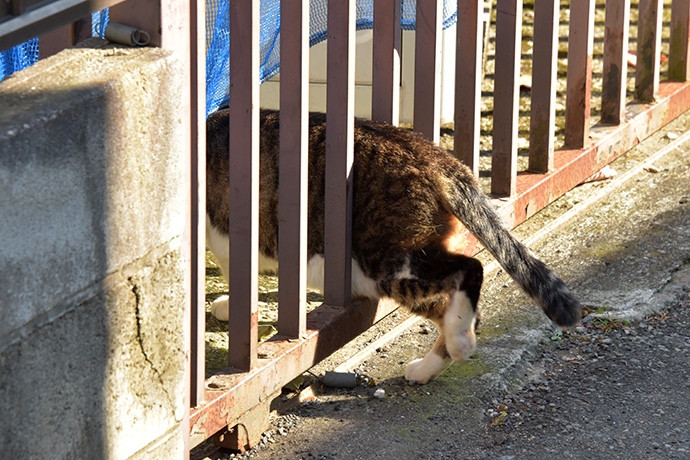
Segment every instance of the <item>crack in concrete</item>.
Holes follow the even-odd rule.
[[[148,355],[145,348],[142,333],[142,320],[140,307],[141,305],[141,293],[139,285],[129,276],[128,281],[131,287],[131,290],[135,298],[135,312],[137,332],[136,333],[138,344],[144,358],[156,376],[166,397],[170,409],[174,418],[178,422],[180,421],[176,415],[175,407],[173,401],[174,401],[167,389],[163,380],[162,375]]]

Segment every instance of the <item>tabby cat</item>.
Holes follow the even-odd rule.
[[[479,186],[472,172],[454,157],[417,133],[385,124],[357,119],[355,123],[354,146],[352,228],[352,295],[373,298],[389,297],[417,314],[434,321],[440,329],[440,336],[430,352],[423,358],[412,361],[405,370],[405,378],[422,384],[431,381],[453,362],[466,359],[476,347],[475,330],[478,319],[477,307],[483,276],[482,263],[463,254],[461,236],[465,227],[480,240],[518,284],[538,303],[549,318],[560,326],[572,326],[580,320],[580,304],[558,276],[511,235]],[[229,266],[228,161],[229,122],[227,109],[211,114],[207,122],[207,245],[216,256],[226,278]],[[260,111],[260,187],[259,240],[261,269],[277,269],[278,247],[278,198],[279,112]],[[326,115],[313,112],[309,120],[308,213],[308,276],[310,288],[323,288],[325,153]],[[228,319],[228,302],[225,296],[214,303],[212,312],[220,319]]]

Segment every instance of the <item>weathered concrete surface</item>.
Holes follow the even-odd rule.
[[[558,336],[544,316],[503,272],[488,274],[480,301],[482,316],[477,353],[466,362],[454,364],[433,382],[423,386],[409,386],[402,377],[406,363],[426,353],[437,335],[417,326],[404,333],[354,370],[373,379],[376,386],[360,386],[353,390],[328,389],[313,403],[278,421],[261,446],[251,454],[252,458],[278,459],[299,458],[397,459],[402,458],[438,459],[443,458],[542,458],[522,455],[510,448],[510,437],[496,449],[484,449],[486,431],[493,419],[486,412],[492,401],[518,389],[538,377],[543,379],[540,352],[558,343]],[[531,247],[539,256],[560,273],[583,303],[599,313],[602,320],[617,318],[634,319],[687,297],[690,286],[690,143],[655,162],[653,169],[641,172],[624,185],[609,189],[605,197]],[[582,185],[517,229],[518,237],[525,239],[562,212],[585,200],[593,192],[610,186],[606,182]],[[690,114],[685,115],[613,164],[619,175],[669,143],[666,132],[684,132],[690,124]],[[571,458],[626,458],[624,449],[612,456],[603,451],[609,445],[602,445],[602,456],[579,454],[569,445]],[[544,413],[541,423],[548,427],[559,422],[564,430],[565,408],[555,414]],[[655,423],[666,423],[672,432],[674,420],[687,409],[680,410]],[[586,440],[598,434],[582,431],[566,433]],[[386,396],[382,400],[372,396],[376,389],[384,389]],[[644,386],[636,390],[643,394],[654,390]],[[626,411],[633,411],[633,401],[627,400]],[[669,458],[660,450],[658,455],[646,458]],[[616,407],[617,400],[609,400],[606,407]]]
[[[181,249],[186,197],[180,104],[182,81],[180,64],[167,50],[116,48],[96,39],[84,46],[62,52],[0,83],[0,281],[0,413],[0,442],[3,458],[180,458],[183,449],[181,423],[184,412],[184,366],[183,319],[185,263]]]

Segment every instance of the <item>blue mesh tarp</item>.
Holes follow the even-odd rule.
[[[206,8],[207,60],[207,115],[228,103],[229,73],[229,35],[228,0],[207,0]],[[280,0],[261,0],[260,16],[260,78],[262,83],[279,72],[280,37]],[[326,39],[327,35],[327,0],[310,0],[310,47]],[[357,30],[373,28],[373,0],[357,0]],[[415,30],[416,0],[402,0],[401,24],[404,30]],[[447,28],[456,22],[457,0],[443,0],[443,27]]]
[[[31,40],[4,51],[0,51],[0,81],[13,73],[23,69],[32,65],[38,60],[39,54],[39,46],[38,39],[35,38]],[[92,36],[103,37],[104,30],[108,20],[108,9],[92,14]]]
[[[207,0],[206,6],[207,80],[207,115],[228,103],[229,75],[229,0]],[[260,77],[262,83],[279,72],[280,36],[280,0],[261,0],[260,13]],[[33,64],[38,58],[38,40],[35,39],[6,51],[0,52],[0,80],[14,72]],[[327,35],[327,0],[310,0],[310,47],[326,39]],[[373,0],[358,0],[356,6],[356,16],[357,30],[369,29],[373,27]],[[415,30],[416,0],[402,0],[401,23],[404,30]],[[447,28],[456,22],[457,0],[443,0],[443,27]],[[108,20],[108,9],[92,15],[92,35],[101,37]]]
[[[97,37],[104,38],[104,31],[109,19],[109,9],[105,9],[101,11],[92,14],[92,36]]]
[[[38,59],[38,39],[33,39],[29,41],[4,51],[0,51],[0,81],[15,72],[23,69],[35,63]]]

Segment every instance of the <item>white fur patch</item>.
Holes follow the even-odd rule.
[[[228,235],[223,234],[215,227],[211,223],[207,214],[206,219],[206,246],[211,250],[218,261],[224,277],[227,281],[229,266],[229,240]],[[259,273],[271,272],[278,273],[278,260],[267,257],[259,251],[258,263],[259,269]]]
[[[352,273],[351,277],[352,295],[355,297],[367,297],[376,299],[380,297],[377,287],[377,282],[366,276],[357,261],[352,259]],[[324,256],[317,254],[312,257],[308,262],[308,267],[307,284],[309,288],[323,292],[324,284]]]
[[[211,223],[208,214],[206,216],[206,246],[211,250],[218,261],[223,275],[227,282],[229,266],[229,240],[228,236],[223,234],[215,227]]]
[[[259,257],[258,261],[259,269],[259,273],[273,273],[277,274],[279,267],[278,260],[270,258],[259,252]]]
[[[443,358],[439,355],[431,351],[423,358],[412,361],[406,368],[404,374],[406,380],[422,384],[428,383],[436,377],[453,362],[450,358]]]
[[[308,260],[307,269],[307,284],[308,288],[316,290],[323,292],[324,284],[324,257],[318,254],[313,256]]]
[[[417,279],[417,277],[412,274],[411,271],[410,262],[409,257],[408,257],[401,271],[397,273],[396,272],[395,278],[398,279]]]
[[[456,291],[451,297],[443,317],[443,325],[446,342],[446,348],[451,357],[456,361],[467,359],[474,350],[476,345],[476,338],[474,332],[475,318],[475,314],[472,308],[471,302],[467,296],[463,291]]]
[[[228,321],[229,317],[229,295],[224,295],[214,300],[211,307],[211,311],[212,315],[220,321]]]

